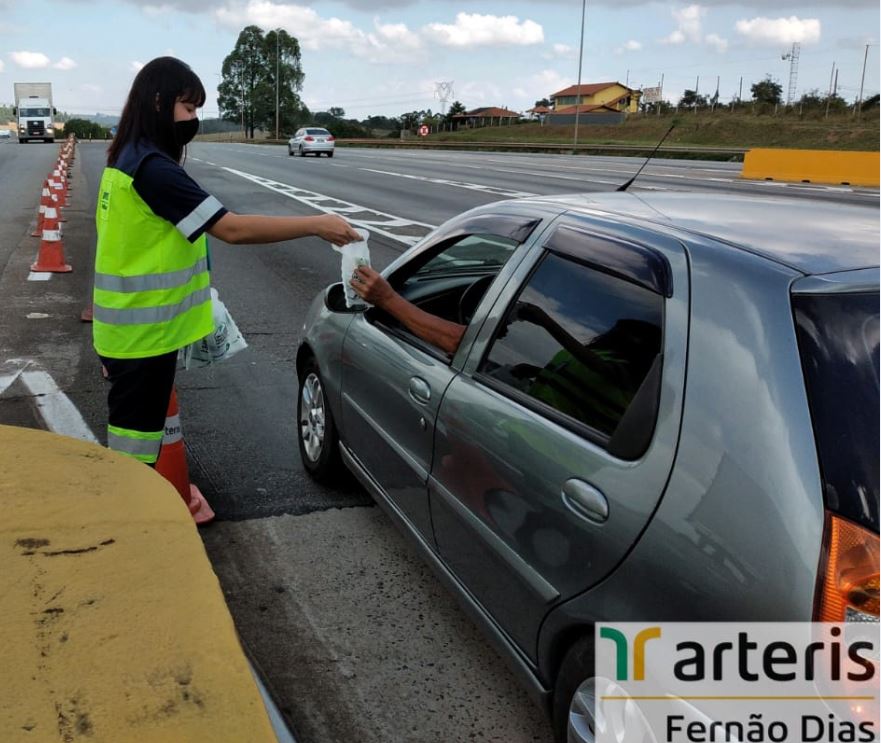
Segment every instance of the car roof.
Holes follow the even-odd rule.
[[[531,200],[554,204],[575,211],[601,211],[645,221],[663,224],[732,245],[811,275],[879,266],[879,211],[876,205],[860,206],[816,199],[682,192],[642,192],[638,193],[607,193],[590,193],[543,197]]]

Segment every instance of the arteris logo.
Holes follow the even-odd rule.
[[[617,623],[597,625],[595,637],[596,669],[592,679],[597,743],[656,741],[671,743],[712,743],[737,740],[752,743],[866,743],[879,739],[879,645],[878,624],[770,623]]]
[[[609,627],[600,627],[599,634],[601,638],[612,640],[616,647],[616,677],[618,681],[628,681],[628,653],[629,646],[627,637],[622,631]],[[635,635],[634,642],[633,681],[645,681],[645,645],[651,639],[659,639],[663,634],[660,626],[654,626],[642,630]]]
[[[830,625],[819,638],[804,645],[781,639],[765,642],[751,638],[749,631],[738,631],[734,639],[708,643],[697,640],[676,642],[674,656],[667,656],[667,661],[672,661],[672,672],[676,679],[683,682],[723,681],[737,676],[745,682],[757,682],[763,679],[784,682],[802,679],[811,683],[821,677],[834,681],[869,682],[876,676],[877,644],[864,637],[844,638],[841,626]],[[627,635],[621,630],[603,625],[599,630],[599,637],[615,643],[615,679],[628,682],[629,644]],[[649,640],[662,639],[662,627],[652,626],[637,632],[633,638],[633,681],[645,681],[646,645]]]

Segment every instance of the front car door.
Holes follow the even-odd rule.
[[[353,319],[346,334],[342,352],[341,441],[360,472],[429,542],[433,541],[428,508],[426,484],[431,463],[435,417],[445,391],[466,358],[469,334],[453,358],[418,338],[388,316],[373,308]],[[493,281],[504,282],[512,269],[507,264],[540,219],[503,216],[486,216],[453,223],[434,235],[404,263],[390,266],[388,280],[403,296],[432,314],[468,325]]]
[[[523,263],[491,311],[462,371],[447,389],[437,420],[434,461],[429,484],[431,511],[438,553],[475,598],[528,657],[534,659],[539,625],[551,607],[598,582],[613,569],[641,533],[661,495],[674,459],[682,404],[686,355],[689,282],[685,250],[678,241],[594,216],[563,215]]]

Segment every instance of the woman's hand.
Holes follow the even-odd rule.
[[[371,304],[381,308],[397,295],[386,280],[370,266],[358,266],[350,283],[357,294]]]
[[[316,227],[315,234],[319,237],[338,246],[342,246],[352,242],[360,241],[362,238],[351,226],[347,221],[338,215],[328,214],[316,217]]]

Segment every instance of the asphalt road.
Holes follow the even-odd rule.
[[[306,306],[320,289],[339,278],[339,258],[325,242],[308,239],[272,246],[231,246],[212,240],[213,282],[251,347],[219,367],[180,373],[177,379],[192,476],[218,513],[218,521],[201,532],[241,635],[303,741],[549,741],[550,728],[479,633],[363,491],[354,487],[331,490],[316,485],[305,475],[297,453],[295,355]],[[471,207],[519,195],[611,190],[631,176],[641,161],[624,158],[339,149],[333,159],[288,157],[284,147],[195,143],[190,149],[187,170],[233,212],[302,215],[334,210],[371,227],[372,263],[382,268],[435,225]],[[19,374],[23,368],[46,370],[97,438],[104,441],[106,387],[90,346],[90,327],[79,322],[79,312],[88,302],[93,261],[95,195],[103,164],[104,144],[87,142],[79,146],[72,203],[65,228],[65,249],[75,272],[29,282],[28,269],[39,242],[29,234],[42,180],[58,148],[39,144],[24,146],[0,140],[0,423],[44,427],[45,397],[28,388]],[[878,191],[741,182],[738,164],[659,160],[650,165],[633,188],[786,194],[878,206]]]

